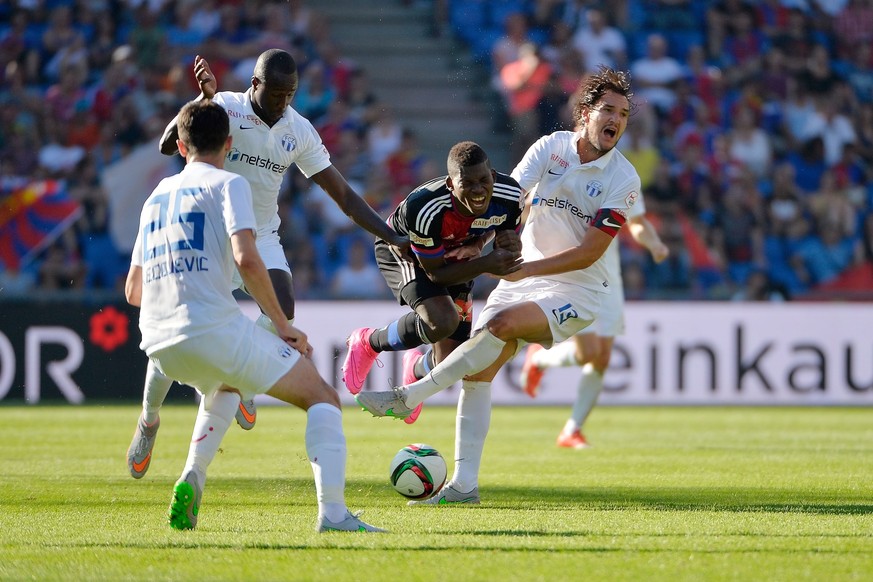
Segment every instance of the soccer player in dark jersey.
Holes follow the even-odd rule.
[[[399,235],[410,237],[411,250],[403,255],[382,239],[375,242],[376,259],[383,276],[400,303],[414,310],[381,329],[362,328],[355,330],[348,339],[348,351],[343,368],[343,380],[352,394],[360,392],[368,373],[380,352],[408,350],[403,359],[404,384],[424,376],[428,370],[469,337],[472,323],[472,301],[470,296],[474,278],[482,274],[507,275],[519,269],[521,246],[518,234],[523,206],[523,195],[517,182],[511,176],[494,171],[484,150],[476,143],[465,141],[452,146],[447,159],[448,175],[429,181],[415,189],[392,213],[388,223]],[[482,250],[493,237],[493,251],[483,255]],[[426,343],[432,347],[423,355],[415,348]],[[421,412],[419,408],[404,421],[413,423]]]

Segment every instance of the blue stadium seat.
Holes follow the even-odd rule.
[[[475,40],[487,27],[487,23],[486,12],[487,4],[486,0],[464,0],[466,1],[450,2],[450,9],[449,18],[451,25],[457,36],[469,44],[473,44]]]

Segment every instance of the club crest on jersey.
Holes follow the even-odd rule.
[[[295,150],[297,145],[296,138],[290,134],[285,134],[282,138],[281,143],[282,147],[288,152],[291,152]]]
[[[578,313],[569,303],[557,309],[553,309],[552,313],[556,320],[558,325],[562,325],[567,321],[574,318],[579,318]]]
[[[632,191],[627,195],[625,200],[627,208],[631,208],[635,204],[639,196],[638,192]]]
[[[589,197],[595,198],[601,195],[603,190],[603,185],[601,182],[594,180],[591,181],[586,184],[586,191]]]

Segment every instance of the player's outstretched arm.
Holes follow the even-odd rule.
[[[194,65],[194,74],[202,93],[194,101],[199,101],[204,99],[211,100],[217,92],[217,82],[207,61],[199,55],[196,55]],[[176,143],[178,136],[178,129],[177,124],[178,116],[175,116],[166,127],[161,138],[159,146],[162,154],[167,155],[175,155],[178,151]]]
[[[661,263],[669,256],[670,252],[668,247],[661,239],[656,230],[649,220],[644,216],[638,216],[629,219],[628,226],[631,234],[635,241],[644,246],[650,253],[655,263]]]
[[[405,252],[409,249],[409,239],[398,234],[388,226],[387,222],[374,211],[364,199],[359,196],[335,167],[331,165],[311,177],[313,181],[321,187],[335,202],[342,211],[361,227],[381,239]]]

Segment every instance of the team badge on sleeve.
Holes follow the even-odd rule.
[[[635,204],[639,196],[638,192],[631,191],[625,199],[626,207],[631,208]]]

